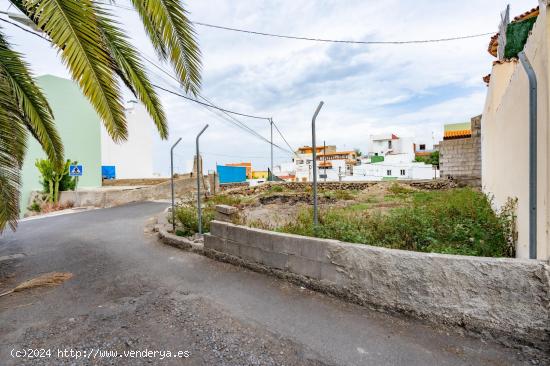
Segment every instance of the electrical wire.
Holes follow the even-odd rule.
[[[460,36],[419,40],[408,40],[386,41],[381,41],[377,40],[367,41],[342,40],[321,38],[278,34],[245,29],[224,26],[201,22],[193,21],[191,23],[204,27],[228,31],[275,38],[290,39],[294,40],[309,41],[321,43],[334,43],[372,45],[393,45],[414,44],[437,43],[461,40],[476,38],[495,34],[495,32],[489,32]],[[117,4],[104,4],[132,11],[135,11],[135,9]]]
[[[36,33],[19,25],[14,22],[1,18],[0,17],[0,21],[7,23],[20,29],[26,32],[41,38],[50,42],[50,39],[41,35],[41,34]]]
[[[274,124],[275,127],[289,148],[291,150],[287,150],[273,143],[265,138],[242,122],[230,115],[233,114],[251,118],[266,120],[271,120],[267,117],[263,117],[237,112],[216,106],[205,97],[199,94],[200,97],[209,103],[202,102],[194,98],[189,97],[180,93],[175,92],[158,85],[152,83],[153,86],[157,88],[183,98],[192,101],[208,108],[212,108],[221,111],[235,122],[239,128],[241,128],[283,151],[294,154],[294,151],[288,143],[276,125]],[[2,21],[18,28],[19,29],[36,36],[51,43],[51,40],[39,34],[24,28],[15,23],[0,17],[0,21]],[[173,79],[179,82],[176,78],[156,64],[144,55],[142,55],[144,59],[161,71],[163,72]]]
[[[208,103],[204,103],[197,100],[196,99],[181,95],[178,93],[175,95],[181,96],[185,98],[190,100],[195,101],[204,106],[216,109],[220,111],[235,122],[244,128],[249,132],[266,141],[271,144],[271,141],[268,140],[249,127],[241,121],[232,116],[231,114],[236,114],[247,117],[271,121],[271,118],[264,117],[254,116],[228,110],[224,108],[217,107],[214,103],[205,97],[199,94],[197,95],[201,98]],[[179,83],[179,80],[174,76],[159,66],[148,57],[146,55],[142,55],[146,61],[169,77],[176,82]],[[281,132],[278,127],[274,124],[275,127],[287,145],[291,149],[287,151],[274,143],[273,146],[290,153],[295,154],[294,150],[292,148],[288,143],[286,139]],[[174,94],[175,92],[167,90],[159,86],[153,84],[153,85],[166,91],[170,92]]]
[[[290,150],[294,152],[295,155],[297,155],[295,151],[296,151],[288,142],[282,133],[279,129],[275,122],[271,121],[273,124],[273,125],[283,140],[290,149]]]
[[[237,124],[233,122],[230,121],[234,125],[242,129],[243,129],[266,142],[266,143],[271,144],[271,141],[262,136],[255,131],[250,128],[243,123]],[[159,89],[180,97],[182,97],[186,99],[190,99],[187,97],[182,94],[173,91],[163,87],[156,84],[151,84],[155,87]],[[285,149],[278,145],[274,143],[273,142],[273,146],[283,151],[293,154],[293,152]],[[207,107],[211,107],[208,104],[197,101],[200,104]],[[229,121],[227,118],[223,120]],[[193,99],[191,98],[191,100],[195,100]]]
[[[407,44],[435,43],[460,40],[480,37],[494,34],[496,32],[490,32],[461,36],[457,36],[445,38],[418,40],[385,41],[364,41],[342,40],[306,37],[269,33],[242,29],[223,26],[200,22],[195,21],[194,24],[206,27],[230,31],[250,34],[276,38],[280,38],[298,40],[318,42],[329,43],[361,44],[363,45],[382,44],[394,45]]]

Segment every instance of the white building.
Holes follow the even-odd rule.
[[[418,180],[433,179],[439,177],[439,171],[434,169],[431,165],[420,162],[415,162],[410,159],[410,154],[391,154],[385,156],[383,161],[363,164],[354,167],[353,172],[353,176],[344,178],[345,181],[376,181],[397,179],[402,180]]]
[[[398,179],[403,180],[414,180],[433,179],[439,177],[439,171],[435,170],[431,165],[420,162],[415,162],[415,158],[417,150],[424,151],[428,151],[428,144],[423,143],[419,144],[415,144],[412,138],[403,138],[393,134],[387,134],[385,135],[375,135],[371,136],[367,156],[361,160],[361,164],[353,167],[353,174],[344,178],[344,180],[370,180],[374,181]]]
[[[389,154],[408,154],[410,158],[410,162],[414,160],[414,143],[412,138],[401,138],[393,134],[386,134],[384,135],[372,135],[371,134],[367,157],[376,156],[385,156]]]
[[[115,177],[118,179],[128,179],[153,178],[153,145],[154,123],[143,105],[134,101],[130,101],[125,109],[128,129],[128,140],[120,143],[115,143],[111,138],[102,123],[101,128],[101,152],[102,166],[114,167],[115,171]]]
[[[295,179],[296,173],[296,165],[294,161],[290,162],[284,162],[274,166],[274,170],[273,174],[278,177],[284,180],[290,180],[294,177]]]

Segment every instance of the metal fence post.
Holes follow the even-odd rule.
[[[175,215],[174,204],[175,206],[174,199],[174,181],[173,160],[173,151],[176,146],[182,139],[181,136],[172,146],[170,152],[171,172],[171,205],[172,221],[173,233],[175,233],[175,226],[176,228],[175,219]]]
[[[196,138],[196,148],[197,170],[197,197],[198,219],[198,233],[202,235],[202,214],[201,199],[201,195],[200,188],[202,171],[201,167],[199,143],[199,138],[209,126],[208,123],[199,133]]]
[[[318,106],[313,116],[312,121],[312,142],[313,164],[313,194],[314,216],[314,230],[318,225],[318,211],[317,190],[317,169],[316,156],[317,158],[316,149],[316,127],[315,125],[316,119],[324,103],[325,102],[321,101]]]

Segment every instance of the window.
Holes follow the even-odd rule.
[[[420,144],[419,146],[419,150],[421,151],[425,151],[426,149],[426,145],[424,144]]]
[[[391,170],[387,170],[387,176],[391,176],[392,175],[392,171]]]
[[[406,173],[405,169],[401,169],[400,171],[400,175],[403,176],[407,175],[406,174]]]

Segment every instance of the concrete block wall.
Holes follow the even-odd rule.
[[[242,262],[264,267],[284,278],[289,274],[301,282],[362,304],[368,304],[425,318],[431,321],[463,326],[469,329],[490,334],[502,339],[509,339],[550,351],[550,268],[545,262],[510,259],[498,259],[421,253],[375,247],[266,231],[213,220],[210,234],[205,235],[204,252],[218,253]]]
[[[481,115],[471,119],[472,127],[472,136],[468,138],[453,139],[441,141],[439,145],[440,159],[440,174],[442,178],[452,178],[457,180],[474,181],[473,185],[481,186]]]

